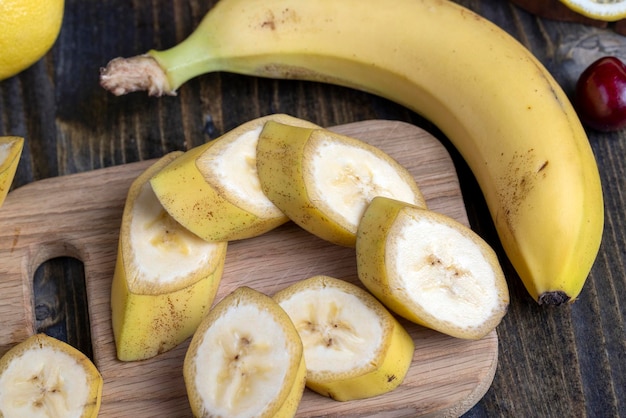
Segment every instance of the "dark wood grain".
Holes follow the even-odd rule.
[[[245,121],[268,113],[285,112],[327,126],[369,119],[394,119],[410,122],[432,132],[448,147],[457,165],[471,226],[498,250],[509,280],[512,299],[510,310],[499,328],[500,359],[493,385],[482,400],[466,416],[472,417],[626,417],[626,219],[624,212],[626,193],[626,132],[605,134],[589,131],[589,137],[599,165],[605,194],[606,226],[600,254],[579,300],[572,305],[547,310],[530,299],[504,256],[479,189],[466,165],[436,128],[422,118],[400,106],[374,96],[339,87],[306,82],[266,80],[228,74],[212,74],[196,78],[181,88],[178,96],[151,100],[141,93],[118,98],[108,94],[98,86],[98,69],[113,57],[134,55],[152,48],[171,46],[188,35],[215,1],[179,0],[128,1],[116,0],[67,0],[64,24],[55,48],[34,66],[15,77],[0,82],[0,134],[23,135],[27,141],[14,185],[22,185],[39,179],[153,158],[172,150],[186,149],[213,138]],[[570,95],[579,72],[597,57],[610,54],[626,58],[626,38],[608,28],[539,17],[509,1],[499,0],[457,0],[500,26],[533,51]]]

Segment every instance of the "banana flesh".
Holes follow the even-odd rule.
[[[199,417],[211,416],[238,417],[294,417],[305,387],[306,369],[302,343],[293,324],[285,312],[272,298],[248,287],[239,287],[219,302],[205,317],[195,333],[184,360],[183,372],[189,400],[194,416]]]
[[[150,358],[173,348],[192,335],[202,318],[211,306],[221,280],[227,246],[227,242],[207,242],[189,232],[169,216],[160,204],[150,186],[149,179],[171,161],[180,156],[181,152],[173,152],[163,157],[150,167],[135,180],[129,189],[121,226],[117,260],[112,285],[111,297],[112,323],[118,358],[123,361],[134,361]]]
[[[365,212],[357,233],[356,251],[358,276],[363,284],[392,311],[414,322],[457,338],[480,339],[496,328],[507,311],[509,300],[508,290],[505,278],[496,255],[489,245],[470,229],[447,216],[384,197],[375,197]]]
[[[115,59],[102,71],[101,84],[117,95],[143,88],[156,95],[173,94],[186,81],[203,73],[222,71],[277,78],[302,79],[332,83],[359,89],[388,98],[426,117],[440,128],[464,157],[481,187],[504,249],[531,296],[539,303],[558,304],[575,300],[581,291],[596,257],[602,237],[604,214],[602,190],[596,163],[584,130],[565,93],[546,69],[526,48],[500,28],[451,0],[392,0],[383,7],[375,0],[314,1],[274,0],[253,3],[246,0],[221,0],[205,17],[194,32],[183,42],[165,51],[150,51],[138,59],[155,72],[160,87],[153,89],[142,79],[143,85],[130,82],[134,60]]]
[[[266,123],[260,135],[257,146],[257,169],[261,187],[266,196],[293,221],[304,229],[321,238],[338,245],[353,247],[355,243],[357,226],[366,207],[374,196],[381,195],[403,200],[425,208],[426,203],[416,182],[408,171],[381,150],[362,141],[326,130],[291,126],[271,121]]]
[[[306,386],[316,392],[338,401],[344,401],[369,398],[389,392],[401,384],[413,359],[414,343],[409,334],[381,303],[366,291],[348,282],[326,276],[315,276],[296,283],[280,291],[273,297],[286,312],[294,323],[303,342],[307,373]]]
[[[103,380],[98,370],[88,357],[70,345],[44,334],[36,334],[10,349],[0,360],[0,417],[54,418],[97,418],[101,403]]]
[[[255,119],[241,125],[217,139],[188,151],[155,174],[150,182],[157,197],[167,212],[183,226],[203,239],[210,241],[231,241],[249,238],[260,235],[285,223],[289,220],[262,192],[257,175],[256,160],[256,146],[260,132],[267,121],[273,120],[292,125],[311,127],[318,127],[312,123],[288,115],[278,114]]]
[[[24,138],[12,136],[8,136],[4,137],[0,137],[0,207],[4,203],[14,178],[23,148]]]

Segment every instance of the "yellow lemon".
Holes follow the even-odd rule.
[[[562,3],[578,13],[591,18],[606,21],[616,21],[626,17],[626,0],[561,0]]]
[[[0,5],[0,80],[12,77],[36,62],[52,47],[58,36],[62,23],[64,8],[64,0],[1,0]]]

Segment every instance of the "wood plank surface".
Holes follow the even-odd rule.
[[[173,350],[146,361],[124,363],[116,360],[110,321],[110,285],[114,268],[122,209],[130,182],[155,160],[146,161],[35,182],[11,192],[0,212],[0,286],[0,324],[5,332],[0,335],[0,350],[4,351],[34,332],[32,276],[37,267],[47,259],[62,256],[74,257],[84,262],[88,305],[95,362],[105,379],[101,417],[189,417],[190,413],[182,378],[182,362],[189,340]],[[497,365],[498,345],[495,331],[479,341],[464,341],[403,321],[417,345],[409,373],[401,386],[389,394],[361,401],[337,402],[307,390],[298,411],[298,416],[401,416],[406,417],[462,414],[476,403],[490,387]],[[289,222],[263,236],[229,243],[224,273],[216,301],[243,284],[270,295],[296,281],[319,274],[345,279],[358,285],[354,249],[335,246],[313,236]],[[469,225],[453,163],[444,147],[426,131],[406,123],[386,121],[366,121],[332,128],[339,132],[362,139],[382,149],[408,168],[417,181],[431,209],[452,217]]]

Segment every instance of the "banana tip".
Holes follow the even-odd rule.
[[[571,298],[565,292],[561,291],[551,291],[542,293],[538,298],[539,305],[558,306],[569,302]]]

